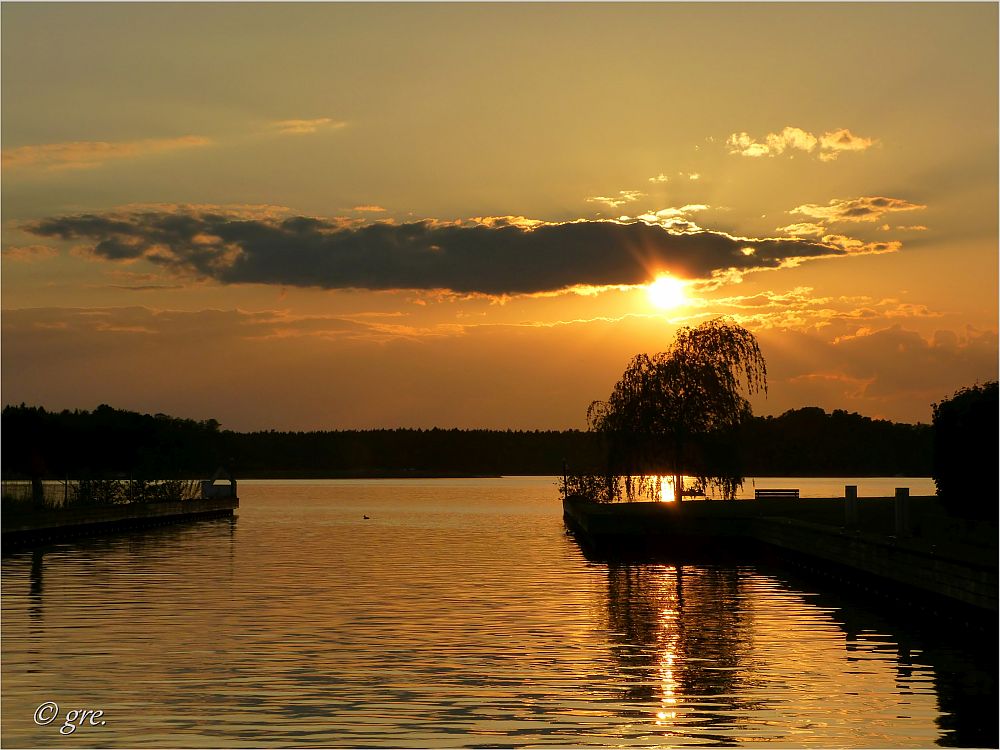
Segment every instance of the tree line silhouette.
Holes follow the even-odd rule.
[[[208,476],[221,464],[239,477],[310,478],[330,477],[425,476],[562,475],[565,463],[571,472],[600,472],[606,456],[598,434],[578,430],[544,431],[429,429],[393,429],[292,432],[267,431],[239,432],[225,430],[213,419],[199,421],[120,410],[103,404],[94,410],[54,411],[22,404],[3,408],[2,472],[5,479],[38,477],[52,479],[99,477],[192,478]],[[778,417],[752,417],[742,426],[738,440],[747,476],[931,476],[933,462],[932,427],[877,420],[840,410],[829,413],[815,406],[787,411]]]

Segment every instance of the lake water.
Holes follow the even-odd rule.
[[[587,562],[564,527],[554,478],[510,478],[493,480],[410,480],[241,482],[239,517],[59,545],[3,558],[2,637],[2,741],[5,746],[197,747],[256,746],[438,747],[481,746],[765,745],[800,747],[928,747],[936,745],[996,746],[996,642],[986,647],[938,631],[918,616],[879,614],[849,595],[801,582],[788,571],[747,565],[609,565]],[[103,710],[99,723],[59,736],[67,710]],[[59,718],[49,725],[36,725],[32,714],[46,700],[59,704]],[[911,494],[926,494],[909,480],[889,479],[887,486],[911,486]],[[834,480],[832,486],[856,483],[866,496],[865,480]]]

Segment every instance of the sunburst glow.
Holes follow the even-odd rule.
[[[675,502],[675,497],[674,482],[673,477],[665,476],[659,477],[661,484],[660,483],[659,502]]]
[[[681,306],[687,302],[686,285],[682,280],[668,275],[661,275],[648,285],[647,292],[650,302],[656,307],[662,309],[672,309]]]

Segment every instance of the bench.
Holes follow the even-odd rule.
[[[799,499],[799,489],[755,489],[755,499],[770,499],[774,498],[791,499]]]

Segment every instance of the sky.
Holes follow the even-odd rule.
[[[632,356],[667,349],[677,329],[726,314],[756,334],[768,365],[768,394],[752,400],[757,415],[813,405],[899,421],[930,422],[932,405],[965,386],[998,378],[998,20],[996,3],[783,4],[169,4],[5,3],[0,11],[2,108],[2,354],[0,380],[3,402],[75,409],[111,406],[222,423],[235,430],[422,427],[583,429],[588,403],[607,397]]]

